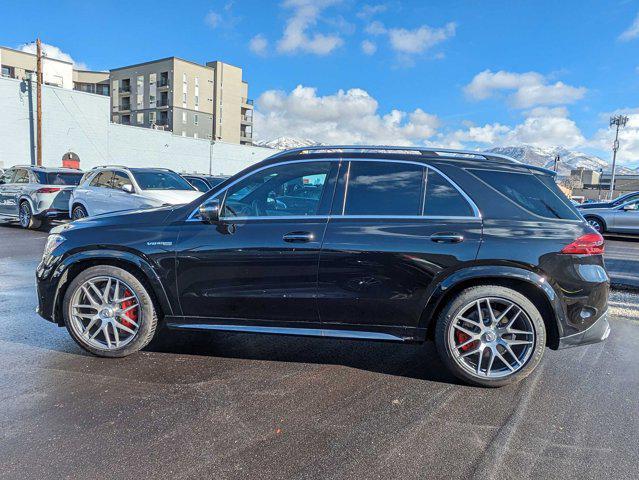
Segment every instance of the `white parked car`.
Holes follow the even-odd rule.
[[[196,189],[188,182],[172,170],[159,168],[131,168],[116,166],[95,167],[85,175],[79,185],[73,192],[69,202],[69,210],[72,220],[80,218],[119,211],[149,208],[172,204],[186,204],[199,197],[202,193]]]

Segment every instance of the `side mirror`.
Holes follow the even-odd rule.
[[[124,192],[129,193],[134,193],[134,187],[130,184],[124,184],[121,188]]]
[[[219,199],[215,198],[210,200],[205,204],[201,205],[199,208],[199,213],[202,220],[205,223],[211,224],[218,223],[220,219],[220,209],[221,205]]]

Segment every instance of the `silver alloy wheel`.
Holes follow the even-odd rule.
[[[587,221],[589,225],[593,227],[597,232],[601,233],[601,224],[598,220],[594,219],[588,219]]]
[[[85,218],[86,216],[85,212],[83,208],[78,206],[77,208],[76,206],[72,213],[72,216],[74,220],[77,219]]]
[[[84,342],[92,347],[105,350],[110,350],[122,348],[134,339],[139,330],[141,310],[139,298],[131,287],[120,279],[108,276],[99,276],[86,281],[76,289],[69,305],[69,316],[71,328]]]
[[[25,201],[20,204],[19,213],[19,220],[20,224],[23,228],[27,228],[29,226],[31,219],[31,212],[28,203]]]
[[[486,297],[474,301],[463,307],[450,325],[448,333],[448,347],[457,363],[471,375],[482,378],[502,378],[513,374],[521,369],[526,363],[534,350],[536,337],[532,322],[526,313],[512,301],[496,297]]]

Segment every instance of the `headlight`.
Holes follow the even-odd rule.
[[[64,236],[56,234],[49,235],[43,251],[43,257],[47,257],[61,244],[66,240]]]

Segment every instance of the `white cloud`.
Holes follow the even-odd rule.
[[[365,27],[365,32],[375,36],[380,35],[386,34],[387,30],[383,23],[379,21],[373,21]]]
[[[386,4],[374,4],[376,5],[364,4],[357,14],[357,18],[358,17],[362,19],[366,19],[370,18],[375,15],[386,11],[388,7]]]
[[[283,91],[271,90],[265,92],[258,98],[254,121],[256,136],[266,140],[282,136],[292,136],[302,138],[309,138],[319,142],[339,144],[388,144],[403,145],[422,144],[434,135],[440,123],[436,116],[417,109],[411,112],[393,110],[386,114],[381,114],[378,110],[378,102],[365,91],[361,89],[340,90],[334,94],[319,97],[316,89],[299,85],[289,93]]]
[[[261,56],[266,55],[268,48],[268,41],[262,34],[258,34],[251,39],[249,43],[249,49],[254,53]]]
[[[361,44],[362,51],[367,55],[372,55],[376,52],[377,48],[376,44],[373,42],[368,40],[364,40]]]
[[[639,12],[633,22],[631,26],[630,26],[623,32],[619,35],[618,39],[621,41],[629,41],[639,37]]]
[[[516,73],[504,71],[493,72],[488,69],[476,75],[470,83],[463,88],[469,98],[476,100],[482,100],[488,98],[501,91],[510,91],[509,100],[512,105],[517,108],[528,108],[538,105],[559,105],[573,103],[583,97],[588,90],[584,87],[574,87],[559,81],[555,83],[549,83],[546,77],[536,72]]]
[[[417,54],[422,53],[435,45],[444,41],[455,35],[456,29],[456,24],[452,21],[441,28],[435,28],[425,25],[413,30],[409,30],[402,28],[388,30],[389,37],[392,48],[396,51],[403,54]]]
[[[222,19],[221,15],[215,12],[211,11],[209,11],[206,15],[204,20],[205,22],[209,27],[214,29],[219,26],[222,20]]]
[[[497,123],[475,126],[471,125],[466,128],[441,136],[442,141],[448,145],[458,148],[470,143],[492,146],[531,145],[541,147],[547,147],[562,146],[566,148],[575,148],[586,144],[586,140],[575,122],[569,118],[567,109],[560,107],[555,108],[537,107],[524,113],[524,121],[512,127]]]
[[[42,43],[42,48],[43,56],[54,59],[65,61],[73,64],[75,69],[86,70],[88,65],[82,62],[76,62],[71,56],[55,46],[44,43]],[[34,43],[21,44],[17,49],[24,52],[36,54],[37,49],[35,41]]]
[[[284,7],[292,10],[292,15],[287,21],[282,38],[278,41],[277,48],[280,53],[297,53],[301,52],[319,55],[327,55],[344,44],[343,40],[338,34],[326,34],[308,31],[317,24],[323,10],[339,2],[339,0],[287,0],[283,3]]]

